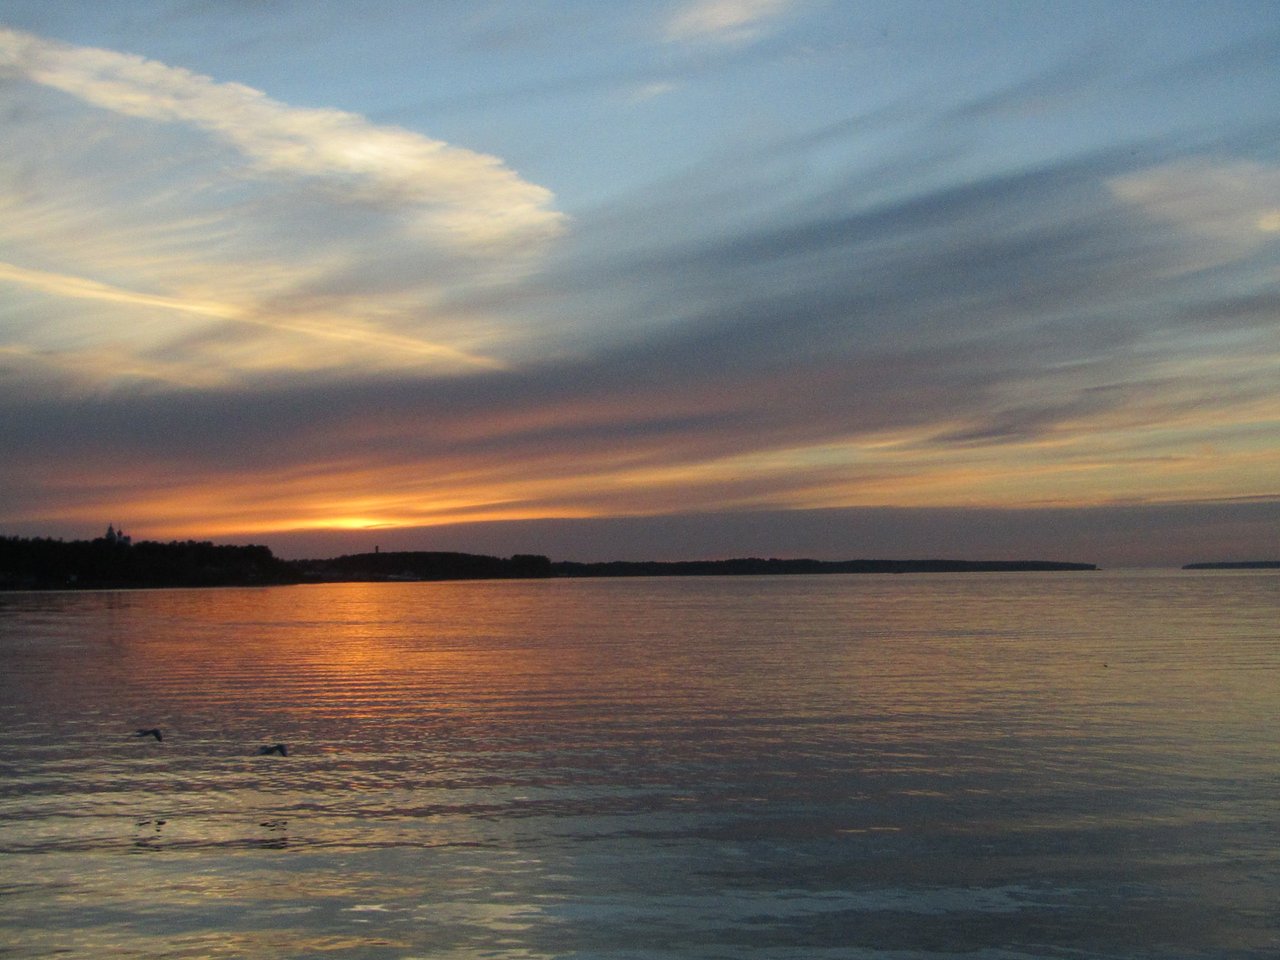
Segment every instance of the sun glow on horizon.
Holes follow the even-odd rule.
[[[748,471],[740,457],[684,467],[623,468],[589,475],[465,478],[452,488],[438,481],[416,486],[397,470],[361,470],[346,481],[339,475],[302,481],[267,476],[209,483],[197,480],[163,490],[135,489],[117,476],[108,514],[131,518],[129,527],[141,536],[163,539],[261,537],[310,531],[368,532],[507,521],[658,516],[690,512],[855,508],[973,508],[1094,507],[1119,503],[1166,503],[1274,495],[1274,476],[1280,476],[1280,455],[1268,444],[1227,446],[1202,433],[1199,440],[1173,430],[1146,454],[1108,449],[1107,443],[1085,445],[1058,440],[1048,443],[974,448],[935,463],[929,446],[815,447],[805,465],[802,451],[779,452],[770,467],[756,454]],[[58,519],[97,523],[104,511],[95,497],[79,507],[63,511]],[[343,487],[362,491],[345,499],[333,493]],[[390,491],[382,496],[365,492],[382,484]],[[1259,426],[1264,432],[1280,420]]]

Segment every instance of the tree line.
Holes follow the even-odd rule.
[[[412,551],[376,552],[310,560],[285,560],[275,557],[266,545],[217,545],[209,541],[132,542],[109,531],[109,536],[87,541],[67,541],[44,538],[0,537],[0,589],[89,589],[141,587],[216,586],[336,582],[614,577],[779,575],[803,574],[988,572],[1093,570],[1095,565],[1041,561],[864,560],[831,561],[751,558],[665,562],[661,561],[555,562],[542,555],[518,554],[508,558],[453,552]]]
[[[211,542],[184,541],[131,543],[103,537],[92,540],[65,541],[46,538],[0,537],[0,588],[19,589],[208,586],[290,583],[299,581],[298,573],[286,562],[275,557],[268,547],[255,545],[240,546],[218,545]]]

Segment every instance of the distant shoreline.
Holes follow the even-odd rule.
[[[813,574],[1088,571],[1097,569],[1096,565],[1037,560],[1009,561],[970,561],[943,559],[888,560],[862,559],[836,561],[748,558],[689,561],[617,561],[595,562],[553,561],[541,555],[516,555],[508,559],[470,554],[431,552],[393,552],[349,555],[327,560],[293,561],[311,582],[399,580],[502,579],[560,579],[625,577],[758,576]]]
[[[363,553],[326,559],[281,560],[265,546],[230,546],[194,541],[162,543],[105,537],[90,541],[66,541],[38,538],[0,537],[0,590],[110,589],[279,585],[342,582],[398,582],[462,580],[722,576],[768,576],[810,574],[858,574],[1058,572],[1098,570],[1095,564],[1037,560],[974,561],[942,559],[820,561],[811,559],[744,558],[685,561],[617,561],[597,562],[553,561],[543,555],[517,554],[507,558],[465,553],[429,551]]]
[[[1258,560],[1256,561],[1233,561],[1211,562],[1200,562],[1183,565],[1182,570],[1222,570],[1245,569],[1280,569],[1280,560]]]

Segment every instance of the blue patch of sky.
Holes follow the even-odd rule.
[[[1278,40],[1266,27],[1273,3],[960,2],[798,3],[749,42],[667,41],[661,26],[676,4],[382,2],[358,7],[334,0],[303,3],[163,2],[60,4],[12,0],[3,18],[14,26],[75,43],[108,46],[250,86],[291,105],[342,108],[502,158],[526,178],[552,188],[562,209],[580,213],[711,160],[790,141],[853,118],[877,115],[882,125],[798,149],[790,169],[800,191],[884,154],[901,159],[942,149],[945,161],[932,167],[932,178],[953,183],[1106,147],[1207,134],[1228,108],[1238,123],[1265,122],[1280,94],[1280,72],[1266,66]],[[1251,71],[1253,83],[1239,83],[1240,71]]]

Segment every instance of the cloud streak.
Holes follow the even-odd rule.
[[[766,22],[783,14],[794,5],[795,0],[694,0],[674,12],[665,23],[665,36],[672,41],[699,41],[729,44],[745,42],[757,36]]]
[[[60,43],[0,28],[0,72],[10,78],[0,95],[13,137],[0,161],[0,282],[24,309],[25,324],[2,328],[10,347],[99,386],[148,380],[157,388],[232,382],[308,371],[336,378],[404,368],[435,376],[504,365],[498,352],[520,342],[519,322],[499,310],[483,314],[466,305],[471,290],[495,291],[535,271],[567,224],[546,188],[525,181],[497,159],[398,128],[375,125],[351,112],[290,107],[257,91],[128,54]]]
[[[1250,161],[1196,158],[1186,159],[1113,178],[1109,184],[1114,194],[1155,220],[1169,223],[1211,244],[1187,269],[1200,269],[1234,261],[1260,246],[1276,242],[1280,227],[1280,168]]]
[[[78,277],[22,268],[12,264],[0,262],[0,281],[20,285],[61,298],[82,299],[179,313],[265,327],[271,330],[398,352],[427,361],[438,361],[453,366],[496,367],[500,365],[489,358],[470,355],[462,351],[405,336],[400,336],[363,324],[349,317],[327,323],[317,317],[293,319],[277,315],[255,315],[230,304],[141,293]]]
[[[338,110],[291,107],[242,84],[217,82],[208,77],[137,56],[101,49],[70,46],[0,27],[0,69],[76,97],[99,108],[127,116],[192,126],[235,148],[261,173],[293,177],[315,177],[331,181],[350,198],[376,204],[392,203],[412,208],[419,228],[441,233],[467,247],[513,246],[542,243],[562,232],[565,217],[551,208],[551,191],[523,180],[497,158],[467,150],[402,129],[374,125],[358,115]]]

